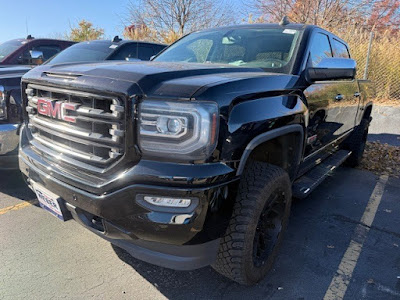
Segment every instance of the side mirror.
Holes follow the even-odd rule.
[[[35,50],[31,50],[29,51],[30,55],[30,60],[32,65],[33,64],[38,65],[43,63],[44,57],[43,52],[41,51]]]
[[[346,58],[325,58],[315,67],[311,67],[306,70],[306,76],[307,80],[311,82],[318,81],[322,81],[344,79],[354,79],[356,74],[356,61],[352,59]]]

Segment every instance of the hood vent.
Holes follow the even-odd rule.
[[[44,72],[43,72],[45,76],[50,77],[63,79],[70,80],[74,80],[78,78],[83,75],[81,75],[60,73]]]

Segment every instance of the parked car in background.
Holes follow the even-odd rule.
[[[18,132],[21,121],[21,111],[20,82],[22,75],[29,71],[33,67],[42,63],[68,47],[74,44],[74,42],[54,39],[36,39],[29,35],[26,39],[15,39],[0,44],[0,168],[17,168],[17,158]]]
[[[149,60],[154,55],[163,50],[167,46],[161,44],[127,40],[122,40],[116,36],[113,40],[101,40],[82,42],[74,45],[57,54],[59,50],[73,44],[72,42],[61,41],[59,47],[56,40],[35,39],[17,40],[10,41],[8,45],[1,50],[4,55],[4,58],[8,63],[15,62],[37,63],[54,56],[45,63],[51,65],[70,63],[95,62],[107,60],[117,60],[130,61]],[[22,75],[31,69],[31,66],[0,68],[0,169],[18,169],[17,149],[19,137],[18,136],[19,129],[22,119],[21,109],[20,82]],[[19,44],[32,46],[20,46],[24,49],[16,48],[18,55],[9,53],[14,46]],[[19,59],[17,57],[32,57],[29,59]],[[40,44],[40,41],[45,41],[49,44]]]
[[[42,63],[73,44],[75,42],[52,39],[44,39],[40,38],[36,39],[29,35],[26,39],[14,39],[0,44],[0,67],[6,67],[18,65],[22,65],[29,66],[42,64]]]
[[[52,65],[65,63],[69,62],[73,63],[92,62],[110,60],[122,60],[127,61],[150,60],[150,58],[163,50],[167,45],[148,42],[126,40],[122,40],[117,36],[112,40],[99,40],[83,42],[77,44],[64,51],[47,62],[47,64],[52,64]]]
[[[288,222],[293,195],[299,198],[307,197],[337,166],[346,161],[351,167],[357,165],[362,158],[371,118],[373,88],[369,82],[356,79],[356,62],[351,58],[348,45],[337,36],[317,26],[287,23],[281,24],[252,24],[205,30],[189,34],[163,51],[150,62],[41,66],[27,73],[22,80],[25,121],[21,131],[19,161],[21,170],[43,207],[61,219],[73,218],[88,229],[144,261],[173,269],[188,270],[211,265],[223,275],[242,284],[253,284],[261,280],[271,268]]]

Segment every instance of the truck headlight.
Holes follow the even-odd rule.
[[[218,119],[218,107],[216,103],[212,102],[193,101],[189,102],[146,100],[139,105],[139,146],[143,153],[153,156],[162,157],[174,157],[180,160],[197,160],[206,158],[214,151],[217,141]]]
[[[5,91],[4,87],[2,86],[0,86],[0,120],[3,120],[7,118],[7,111],[5,95],[4,91]]]

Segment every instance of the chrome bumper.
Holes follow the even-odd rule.
[[[19,142],[19,138],[18,131],[20,127],[20,124],[0,124],[0,155],[4,155],[13,151],[15,151],[18,147]]]

